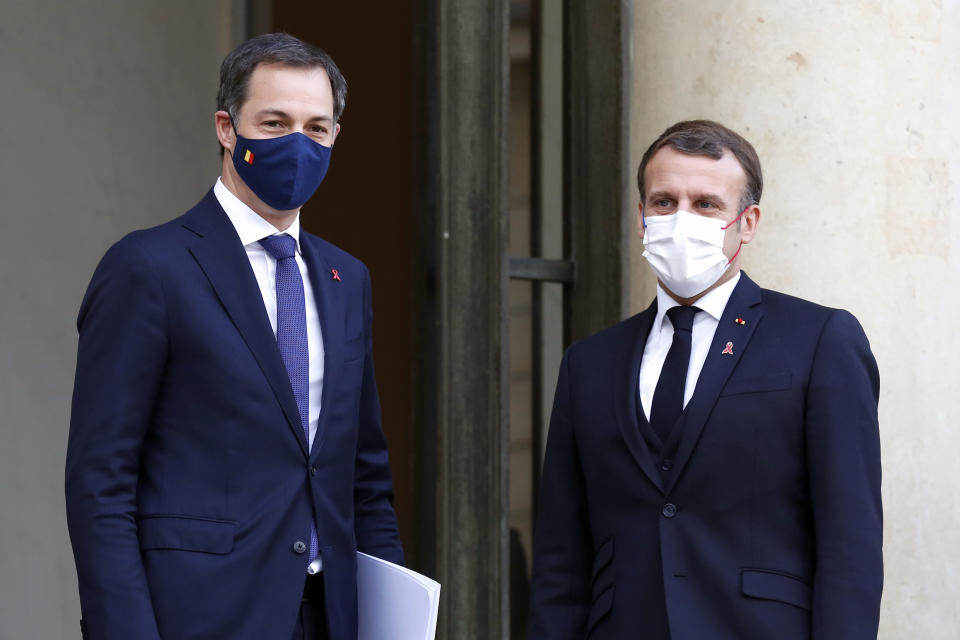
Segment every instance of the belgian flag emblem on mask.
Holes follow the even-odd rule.
[[[254,161],[254,156],[253,152],[248,149],[246,149],[244,153],[243,159],[247,164],[252,165]]]

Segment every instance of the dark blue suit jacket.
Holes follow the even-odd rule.
[[[82,612],[89,637],[95,640],[290,639],[306,575],[307,555],[294,550],[297,541],[308,541],[310,518],[316,514],[331,639],[354,639],[357,627],[356,550],[402,563],[372,358],[370,282],[363,263],[310,233],[301,233],[301,247],[319,309],[325,352],[322,403],[317,434],[309,456],[294,396],[248,258],[232,225],[211,191],[194,209],[167,224],[128,235],[109,250],[95,272],[79,313],[79,349],[66,468],[67,517],[77,566]]]
[[[877,410],[879,383],[877,367],[861,327],[852,315],[760,288],[743,274],[723,313],[693,395],[662,455],[657,455],[642,434],[636,392],[641,357],[657,306],[570,347],[562,363],[550,427],[536,523],[530,639],[781,640],[850,640],[876,639],[882,586],[882,521]],[[721,353],[730,341],[734,354]]]

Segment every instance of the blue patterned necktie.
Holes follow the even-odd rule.
[[[683,399],[692,343],[692,327],[695,314],[701,310],[697,307],[689,306],[675,306],[666,312],[674,328],[673,340],[662,368],[651,404],[650,423],[664,445],[683,411]]]
[[[296,240],[287,234],[265,237],[259,242],[276,260],[277,329],[276,334],[279,350],[293,390],[300,416],[301,424],[309,449],[309,359],[304,288],[302,277],[295,258]],[[318,540],[315,526],[311,517],[309,562],[313,561],[318,555]]]

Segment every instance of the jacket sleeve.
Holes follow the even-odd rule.
[[[359,412],[358,438],[355,467],[354,501],[355,517],[355,530],[358,550],[398,564],[404,562],[399,536],[397,520],[393,504],[393,492],[386,440],[382,428],[380,405],[375,377],[372,348],[372,309],[369,272],[363,267],[363,306],[365,351]]]
[[[65,489],[67,520],[76,563],[82,614],[89,637],[98,640],[158,639],[159,635],[139,548],[135,515],[140,451],[150,423],[152,409],[166,358],[166,335],[162,287],[159,278],[138,247],[134,237],[128,236],[109,250],[97,268],[81,306],[78,320],[79,346],[65,472]]]
[[[807,390],[806,435],[810,491],[815,527],[816,561],[813,590],[812,640],[876,640],[883,579],[882,540],[881,469],[878,416],[879,378],[877,366],[862,328],[853,316],[844,311],[835,311],[825,324],[815,355]]]
[[[585,635],[590,599],[589,586],[592,555],[584,479],[572,422],[570,383],[571,356],[569,349],[561,365],[551,418],[540,488],[534,537],[533,570],[531,581],[529,640],[581,640]]]

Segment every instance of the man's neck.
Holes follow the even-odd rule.
[[[739,259],[729,266],[722,276],[712,285],[703,291],[689,298],[682,298],[675,294],[667,287],[662,282],[658,280],[660,287],[674,300],[679,304],[685,306],[689,306],[694,304],[704,296],[734,278],[740,272]]]

